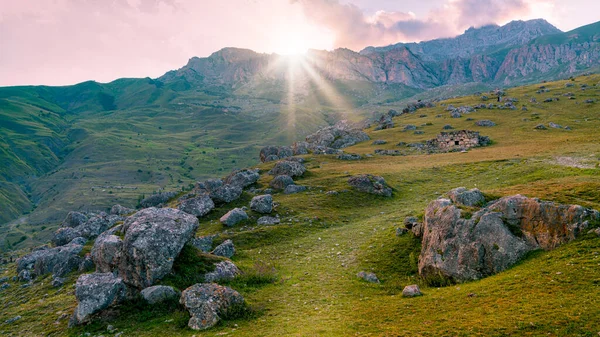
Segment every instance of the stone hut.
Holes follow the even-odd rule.
[[[462,131],[441,132],[436,138],[429,141],[428,146],[433,149],[443,152],[462,150],[475,147],[485,146],[490,144],[490,139],[485,136],[480,136],[479,132],[466,130],[460,130]]]

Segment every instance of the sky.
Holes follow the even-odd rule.
[[[266,53],[292,54],[305,52],[308,48],[329,50],[342,47],[358,51],[368,46],[380,46],[400,42],[412,42],[459,35],[471,26],[477,27],[492,23],[501,25],[514,20],[543,18],[562,30],[567,31],[600,20],[600,1],[596,0],[126,0],[0,0],[0,86],[19,85],[67,85],[89,80],[107,82],[124,77],[158,77],[170,70],[182,68],[192,56],[205,57],[224,47],[240,47]]]

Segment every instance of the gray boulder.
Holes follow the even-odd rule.
[[[273,208],[273,200],[272,195],[268,194],[266,195],[262,195],[253,197],[251,201],[250,206],[251,210],[255,211],[256,212],[265,214],[267,213],[271,213]]]
[[[294,142],[292,146],[292,150],[294,155],[302,155],[309,154],[309,143],[305,142]]]
[[[67,215],[65,219],[63,220],[61,228],[62,227],[69,227],[74,228],[84,223],[88,220],[88,216],[82,213],[74,211],[70,211]]]
[[[135,212],[135,210],[133,209],[124,207],[118,204],[116,205],[115,205],[111,208],[110,213],[112,215],[116,215],[121,216],[130,214]]]
[[[370,283],[380,283],[379,279],[377,277],[374,273],[361,271],[357,275],[357,277],[366,281]]]
[[[341,154],[336,157],[340,160],[350,161],[354,160],[358,160],[362,159],[362,156],[358,154],[353,154],[343,153],[345,154]]]
[[[206,283],[204,284],[196,284],[184,290],[181,295],[180,302],[190,313],[191,317],[187,325],[192,329],[197,330],[204,330],[212,327],[216,325],[222,317],[229,316],[233,313],[245,307],[244,298],[235,290],[212,283]]]
[[[454,203],[459,204],[470,207],[477,206],[482,206],[485,202],[485,198],[483,194],[480,190],[476,188],[468,190],[464,187],[459,187],[448,192],[448,196]]]
[[[298,162],[293,161],[289,161],[281,161],[277,162],[273,168],[269,172],[269,174],[274,176],[285,175],[292,177],[302,176],[306,171],[306,169],[304,165]]]
[[[241,274],[241,272],[235,264],[230,261],[226,260],[215,264],[215,270],[206,274],[205,277],[205,282],[211,282],[228,281],[232,280],[237,276]]]
[[[209,236],[205,236],[191,239],[190,242],[192,245],[203,252],[207,253],[211,251],[212,250],[213,240],[216,235],[207,235]]]
[[[92,258],[96,267],[96,271],[100,273],[108,273],[118,268],[120,258],[121,258],[123,246],[123,241],[118,236],[105,232],[96,239],[93,247],[91,253]]]
[[[158,193],[145,198],[140,203],[141,207],[144,208],[155,207],[159,207],[161,206],[176,196],[176,192],[161,192],[163,193]]]
[[[283,193],[286,194],[294,194],[302,192],[307,190],[307,187],[305,186],[298,185],[292,184],[294,185],[288,185],[285,189]]]
[[[152,305],[166,301],[170,300],[177,299],[181,296],[181,292],[180,292],[172,287],[168,286],[160,285],[148,287],[142,290],[141,293],[142,298],[148,303]]]
[[[233,242],[229,239],[228,239],[222,243],[215,248],[211,253],[211,254],[228,258],[230,258],[235,255],[235,248]]]
[[[224,179],[225,184],[234,185],[239,187],[244,188],[253,184],[257,182],[260,177],[258,169],[242,169],[244,170],[239,170],[232,172],[229,176]]]
[[[63,278],[57,277],[53,279],[51,283],[52,287],[57,288],[61,287],[63,286],[65,281],[67,281]]]
[[[213,201],[208,194],[201,194],[201,195],[184,200],[179,204],[178,209],[182,211],[196,216],[201,217],[209,213],[215,206]]]
[[[558,129],[562,129],[563,127],[561,125],[551,122],[549,123],[549,127]]]
[[[541,130],[547,130],[547,127],[543,124],[539,124],[535,126],[534,129]]]
[[[103,212],[92,217],[85,223],[75,228],[81,235],[80,236],[90,239],[95,238],[102,233],[119,221],[123,220],[120,216],[114,215],[109,215]]]
[[[405,287],[402,292],[402,295],[405,297],[413,297],[422,296],[422,294],[418,285],[414,284],[416,285],[411,285],[405,286]]]
[[[265,162],[282,159],[293,156],[295,154],[292,148],[288,146],[267,146],[262,148],[260,152],[260,158],[261,162]]]
[[[372,142],[372,145],[382,145],[387,144],[387,141],[383,140],[376,140]]]
[[[63,277],[68,273],[78,268],[81,258],[79,255],[83,248],[80,240],[75,239],[70,243],[66,245],[54,248],[43,247],[28,254],[17,260],[17,273],[21,273],[21,271],[26,270],[31,274],[36,276],[40,276],[51,273],[56,277]]]
[[[123,226],[124,237],[122,255],[119,260],[119,274],[125,283],[137,288],[142,289],[151,286],[170,272],[175,259],[179,254],[186,242],[188,242],[198,227],[198,219],[194,216],[178,210],[169,208],[162,209],[154,208],[149,208],[136,213],[127,219]]]
[[[354,176],[349,178],[348,181],[349,185],[361,192],[378,195],[386,197],[392,197],[392,189],[388,186],[383,178],[379,176],[375,176],[368,174],[362,174],[364,175]]]
[[[78,304],[68,326],[76,326],[91,321],[92,316],[113,305],[120,303],[125,297],[125,286],[122,279],[115,276],[111,273],[82,274],[77,280],[75,294]]]
[[[67,244],[73,240],[74,239],[81,236],[80,232],[74,228],[70,227],[64,227],[57,230],[56,230],[51,241],[52,242],[54,246],[62,246]]]
[[[243,190],[241,186],[235,185],[231,185],[227,184],[222,186],[211,192],[210,191],[210,196],[213,201],[217,203],[229,203],[238,199],[239,199],[242,194]]]
[[[257,221],[257,225],[273,225],[278,224],[280,223],[280,219],[278,217],[264,216],[262,217],[260,217]]]
[[[240,208],[235,208],[224,215],[220,218],[220,222],[226,226],[231,227],[239,223],[240,222],[248,219],[248,216],[244,210]]]
[[[478,126],[485,127],[490,127],[497,126],[495,125],[497,124],[490,120],[481,120],[474,123]]]
[[[196,189],[197,189],[201,192],[206,192],[210,193],[210,192],[214,191],[223,186],[223,181],[220,179],[209,179],[203,182],[197,182],[196,185]]]
[[[311,149],[323,148],[341,149],[370,139],[368,135],[357,127],[345,121],[341,121],[332,126],[318,130],[317,132],[306,137],[306,141]]]
[[[278,175],[270,182],[270,186],[275,189],[282,190],[286,188],[287,186],[295,184],[293,180],[290,176],[286,175]]]

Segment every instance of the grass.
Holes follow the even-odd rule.
[[[147,307],[135,302],[123,305],[102,321],[72,330],[66,329],[66,319],[54,325],[58,311],[71,313],[75,305],[72,284],[77,275],[71,275],[64,289],[58,292],[50,287],[48,278],[36,281],[32,287],[21,289],[15,282],[0,294],[0,322],[17,315],[24,317],[12,325],[0,325],[0,332],[22,336],[104,334],[109,323],[127,335],[146,336],[319,336],[596,336],[600,330],[597,318],[600,314],[600,239],[590,233],[553,251],[536,251],[507,271],[479,281],[443,287],[430,286],[416,274],[420,243],[411,233],[398,237],[394,234],[406,215],[420,215],[429,202],[455,187],[480,188],[489,199],[517,193],[563,203],[574,203],[600,210],[600,172],[595,166],[599,161],[600,146],[595,139],[600,120],[596,106],[583,104],[583,99],[598,98],[600,75],[575,78],[575,85],[586,83],[591,88],[577,94],[577,99],[535,104],[529,103],[529,98],[559,95],[575,89],[564,87],[565,81],[543,84],[552,90],[542,95],[535,94],[539,85],[509,89],[508,95],[527,105],[529,110],[482,110],[452,120],[442,106],[395,118],[396,128],[379,131],[367,130],[372,139],[385,139],[389,143],[378,147],[366,142],[345,150],[352,153],[368,154],[381,147],[392,149],[399,141],[412,142],[433,138],[446,123],[456,128],[477,130],[493,139],[494,145],[466,152],[392,157],[375,156],[354,162],[339,161],[333,156],[306,156],[309,172],[297,182],[310,188],[307,192],[291,195],[273,194],[282,223],[274,226],[256,226],[253,221],[260,215],[250,212],[251,221],[226,229],[216,220],[231,208],[247,205],[252,195],[245,193],[239,201],[218,207],[201,221],[198,235],[218,234],[215,244],[229,238],[235,242],[237,253],[233,260],[245,274],[228,284],[244,296],[252,311],[239,318],[232,318],[205,332],[192,331],[186,328],[188,314],[177,304]],[[175,263],[175,273],[162,281],[182,289],[199,280],[199,275],[209,268],[211,260],[188,247]],[[347,177],[360,173],[381,174],[394,189],[393,198],[374,197],[349,189]],[[402,288],[409,284],[419,284],[425,296],[409,299],[401,297]],[[479,103],[479,96],[466,96],[442,102],[456,106]],[[359,271],[373,271],[382,284],[369,284],[355,277]],[[571,125],[573,130],[533,130],[537,123]],[[256,187],[265,189],[272,178],[265,173],[274,163],[258,165],[263,173]],[[422,136],[400,131],[405,124],[415,124],[426,133]],[[479,119],[490,119],[498,124],[492,128],[480,128],[473,124]],[[578,168],[571,163],[592,163],[591,168]],[[13,264],[1,276],[15,275]],[[195,160],[198,153],[191,149],[187,160]],[[332,190],[339,191],[337,195],[325,194]]]

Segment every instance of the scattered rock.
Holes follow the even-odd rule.
[[[381,149],[377,149],[373,152],[378,155],[389,156],[399,156],[403,154],[398,150],[391,150]]]
[[[119,274],[127,284],[140,289],[152,286],[155,282],[168,274],[171,270],[174,260],[179,254],[185,243],[189,241],[198,227],[199,223],[196,217],[178,210],[169,208],[164,209],[150,208],[138,212],[127,219],[123,226],[124,237],[123,242],[123,253],[119,260]]]
[[[205,330],[217,324],[222,317],[230,316],[234,313],[244,308],[245,304],[244,298],[235,290],[212,283],[196,284],[184,290],[180,299],[180,303],[189,311],[191,316],[188,325],[191,329],[198,330]]]
[[[173,192],[164,192],[162,193],[158,193],[148,197],[144,199],[140,202],[141,207],[143,208],[156,207],[160,207],[171,199],[175,197],[177,193]]]
[[[446,125],[444,125],[443,130],[451,130],[455,128],[448,124]]]
[[[402,295],[405,297],[414,297],[421,296],[423,295],[420,290],[419,286],[415,284],[416,285],[411,285],[405,286],[402,292]]]
[[[234,185],[226,184],[222,186],[211,191],[209,195],[212,200],[217,203],[229,203],[238,199],[239,199],[243,192],[243,188],[238,185]]]
[[[135,212],[135,210],[133,209],[124,207],[118,204],[116,204],[111,208],[110,213],[112,215],[119,215],[117,216],[127,215]]]
[[[375,176],[368,174],[362,174],[362,175],[350,177],[348,180],[349,185],[357,190],[362,192],[367,193],[388,197],[392,197],[392,189],[388,186],[383,178],[379,176]]]
[[[459,204],[470,207],[475,206],[482,206],[485,202],[485,198],[483,194],[480,190],[476,188],[468,190],[464,187],[460,187],[452,190],[448,192],[448,196],[454,203]]]
[[[303,164],[297,162],[291,161],[278,161],[275,165],[269,172],[269,174],[274,176],[283,175],[287,175],[293,177],[301,176],[307,171]]]
[[[546,126],[542,124],[539,124],[535,126],[534,129],[541,130],[547,130],[547,127]]]
[[[4,323],[8,325],[9,324],[11,324],[21,319],[22,317],[19,315],[20,316],[16,316],[12,318],[6,320]]]
[[[402,131],[413,131],[417,129],[418,128],[414,125],[410,125],[410,124],[404,127]]]
[[[151,304],[151,305],[178,298],[181,296],[181,292],[180,292],[172,287],[168,286],[160,285],[155,286],[151,286],[146,288],[141,291],[141,295],[147,303]]]
[[[483,127],[490,127],[497,126],[495,125],[497,124],[490,120],[481,120],[474,123],[478,126]]]
[[[396,231],[396,236],[402,236],[406,234],[407,232],[408,234],[408,229],[406,228],[397,228]]]
[[[191,239],[190,242],[192,245],[203,252],[207,253],[211,251],[212,250],[213,240],[216,235],[207,235],[209,236],[205,236]]]
[[[357,277],[366,281],[370,283],[380,283],[379,279],[377,277],[374,273],[361,271],[357,275]]]
[[[215,248],[211,253],[211,254],[228,258],[230,258],[235,255],[235,248],[233,242],[229,239],[228,239],[222,243]]]
[[[383,140],[376,140],[372,142],[372,145],[382,145],[387,144],[387,141]]]
[[[64,282],[67,281],[63,278],[57,277],[52,280],[51,285],[56,288],[58,288],[64,285]]]
[[[241,272],[235,264],[230,261],[226,260],[215,264],[215,270],[206,274],[205,277],[205,282],[231,281],[237,276],[241,274]]]
[[[558,129],[562,129],[563,127],[561,125],[551,122],[549,123],[549,127]]]
[[[302,192],[307,190],[307,187],[305,186],[298,185],[292,184],[294,185],[288,185],[285,189],[283,193],[286,194],[294,194]]]
[[[93,315],[113,305],[120,303],[125,297],[125,285],[122,279],[113,275],[112,273],[96,273],[82,275],[77,279],[75,294],[78,304],[72,317],[69,323],[70,327],[89,322]]]
[[[294,152],[291,147],[285,146],[267,146],[262,148],[260,152],[260,159],[262,163],[266,162],[278,160],[293,156]]]
[[[208,194],[204,194],[188,199],[183,200],[177,208],[182,211],[196,216],[201,217],[209,213],[215,206],[213,201]]]
[[[248,219],[248,216],[244,210],[240,208],[235,208],[224,215],[220,218],[220,222],[226,226],[230,227],[234,226],[240,222]]]
[[[278,190],[282,190],[286,188],[287,186],[295,184],[293,180],[290,176],[286,175],[278,175],[271,181],[269,186],[273,188]]]
[[[266,195],[255,196],[251,201],[250,206],[251,210],[252,210],[256,212],[265,214],[267,213],[271,213],[271,212],[273,208],[273,199],[271,195],[268,194]]]
[[[354,145],[360,142],[366,141],[370,139],[368,135],[357,127],[346,121],[340,121],[333,126],[324,128],[319,130],[315,133],[306,137],[306,141],[309,143],[309,147],[312,149],[319,147],[325,148],[340,149]]]
[[[260,217],[257,221],[257,225],[273,225],[278,224],[280,223],[280,219],[278,217],[262,216],[264,217]]]
[[[419,131],[414,131],[415,136],[416,135],[420,135],[426,133],[424,131],[418,130]]]
[[[362,156],[358,154],[349,154],[345,153],[337,156],[338,159],[341,160],[351,161],[352,160],[358,160],[362,159]]]
[[[234,185],[239,187],[244,188],[253,184],[257,182],[260,177],[259,170],[257,169],[242,169],[244,170],[239,170],[232,172],[229,176],[224,179],[225,184]]]

